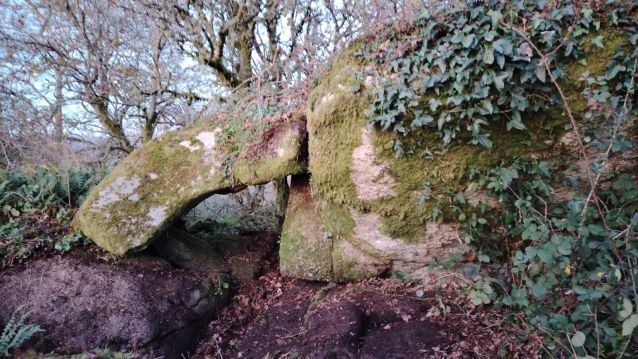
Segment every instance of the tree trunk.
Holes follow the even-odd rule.
[[[54,122],[54,132],[53,136],[56,143],[62,142],[64,136],[63,125],[62,107],[63,105],[63,81],[62,74],[61,70],[57,69],[55,71],[55,81],[56,81],[54,94],[55,98],[55,105],[53,118]]]
[[[117,142],[121,149],[127,153],[132,152],[134,148],[126,136],[121,125],[112,119],[108,113],[107,106],[102,99],[96,98],[89,102],[95,112],[98,119],[111,138]]]

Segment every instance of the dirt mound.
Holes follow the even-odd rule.
[[[212,318],[216,309],[227,302],[228,297],[214,278],[199,273],[176,269],[163,259],[149,256],[136,256],[117,261],[100,259],[85,250],[77,250],[68,255],[38,260],[21,269],[15,269],[0,278],[0,292],[2,296],[0,303],[0,322],[6,322],[13,311],[22,306],[31,311],[29,321],[38,324],[46,331],[35,336],[30,342],[39,352],[78,353],[104,347],[119,350],[126,350],[155,357],[177,358],[196,347],[199,333]]]
[[[368,295],[354,292],[345,293],[343,288],[337,288],[328,291],[325,298],[321,298],[324,292],[312,290],[312,286],[305,286],[281,298],[280,302],[267,309],[264,314],[247,332],[230,356],[235,357],[260,358],[285,355],[307,358],[414,358],[419,356],[423,350],[446,341],[441,335],[439,325],[423,318],[429,306],[425,302],[414,299],[397,299],[385,294]]]
[[[201,342],[195,357],[200,358],[387,358],[531,358],[538,357],[539,340],[524,333],[492,308],[476,307],[470,303],[454,283],[444,284],[437,288],[419,286],[390,279],[374,279],[343,285],[311,282],[283,277],[279,274],[276,259],[271,259],[271,265],[253,285],[243,287],[234,297],[230,305],[224,308],[210,326],[205,340]]]
[[[306,358],[414,358],[419,356],[422,350],[444,342],[438,325],[419,317],[426,313],[428,307],[425,303],[415,300],[398,300],[388,295],[365,296],[352,293],[343,297],[340,289],[314,306],[314,300],[283,302],[270,308],[238,345],[237,356],[253,358],[262,358],[268,355],[297,355]]]

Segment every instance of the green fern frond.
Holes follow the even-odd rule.
[[[19,319],[16,320],[16,315],[23,307],[19,307],[12,315],[10,319],[4,328],[0,337],[0,355],[8,355],[10,349],[19,347],[27,341],[32,336],[36,333],[44,330],[39,325],[31,324],[25,324],[29,314],[28,312],[21,315]]]

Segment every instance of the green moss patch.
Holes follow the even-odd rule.
[[[73,225],[109,252],[120,255],[146,246],[162,232],[175,218],[214,193],[229,193],[242,189],[249,185],[263,184],[279,178],[305,171],[304,162],[300,156],[305,140],[305,130],[301,120],[277,125],[277,134],[266,138],[260,137],[240,147],[231,139],[224,137],[223,130],[212,125],[197,125],[169,133],[140,147],[126,158],[93,190],[76,215]],[[258,141],[268,141],[264,148],[272,147],[274,151],[253,152],[248,157],[244,151],[251,146],[259,146]]]

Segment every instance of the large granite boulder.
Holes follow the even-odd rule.
[[[256,136],[248,130],[238,134],[214,125],[196,125],[169,133],[140,147],[128,156],[95,188],[82,205],[74,220],[74,226],[100,246],[113,254],[120,255],[145,247],[162,233],[174,219],[214,193],[232,193],[243,189],[249,185],[263,184],[288,175],[306,172],[301,154],[306,140],[305,120],[298,116],[293,120],[276,125]]]
[[[499,202],[480,190],[467,177],[469,169],[485,170],[492,168],[504,160],[530,156],[541,157],[568,150],[565,139],[572,133],[567,131],[569,120],[560,105],[522,115],[527,130],[508,130],[505,122],[486,125],[493,143],[491,149],[461,141],[433,156],[424,156],[422,151],[406,151],[397,157],[394,146],[397,135],[370,126],[366,111],[374,100],[373,91],[392,76],[381,67],[365,60],[360,53],[365,44],[360,41],[336,59],[331,69],[309,96],[307,107],[308,149],[310,178],[294,178],[283,229],[280,252],[281,269],[284,274],[300,278],[329,281],[350,281],[374,276],[386,272],[396,272],[415,279],[425,279],[431,268],[459,260],[467,249],[458,220],[458,213],[446,209],[449,205],[436,200],[440,194],[449,202],[450,192],[463,195],[455,205],[466,208],[470,212],[480,206],[498,212]],[[583,84],[578,80],[585,71],[602,73],[604,66],[598,66],[600,53],[593,48],[585,54],[585,59],[595,65],[587,67],[577,63],[565,69],[570,83],[564,90],[567,97],[574,100],[573,110],[586,111],[581,94]],[[425,128],[419,132],[413,132],[411,140],[424,144],[433,151],[444,146],[434,129]],[[622,42],[616,39],[603,55],[609,57]],[[427,94],[419,103],[428,104]]]

